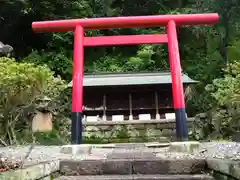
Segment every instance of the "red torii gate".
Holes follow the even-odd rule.
[[[141,44],[153,44],[168,43],[169,58],[171,77],[172,81],[173,101],[176,119],[176,131],[178,140],[183,141],[188,140],[187,119],[185,113],[184,91],[183,89],[181,68],[176,27],[176,26],[189,25],[199,25],[216,24],[219,19],[219,15],[215,13],[211,13],[207,14],[193,14],[171,15],[142,16],[134,17],[120,17],[80,19],[60,20],[36,22],[32,22],[32,27],[35,32],[63,32],[74,31],[73,71],[72,102],[72,144],[82,144],[82,116],[83,94],[84,61],[84,46],[99,46]],[[90,37],[84,37],[84,29],[100,29],[123,28],[157,27],[166,25],[167,29],[167,34],[141,35],[110,36]]]

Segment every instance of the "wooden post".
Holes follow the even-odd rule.
[[[159,106],[158,101],[158,94],[159,93],[155,92],[155,100],[156,114],[156,120],[159,120],[160,119],[159,108],[158,104]]]
[[[133,120],[132,109],[132,97],[130,92],[129,94],[129,120]]]
[[[107,120],[106,115],[106,96],[104,93],[103,98],[103,113],[102,120],[106,121]]]

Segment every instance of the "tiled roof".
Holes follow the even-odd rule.
[[[84,77],[84,87],[95,86],[105,86],[134,85],[140,85],[161,84],[169,84],[173,81],[171,81],[171,76],[169,72],[156,72],[152,73],[118,73],[98,74],[85,74]],[[188,77],[187,75],[183,74],[182,76],[182,80],[184,84],[188,84],[195,83],[198,82]],[[72,86],[72,82],[71,82],[67,85],[70,87]]]

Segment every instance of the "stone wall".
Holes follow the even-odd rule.
[[[98,143],[119,142],[138,142],[159,141],[163,140],[164,141],[175,140],[176,135],[175,124],[175,120],[169,120],[163,119],[165,120],[132,120],[116,122],[112,121],[108,121],[86,122],[84,124],[84,139],[89,143],[96,143],[99,141],[102,141]],[[189,117],[188,122],[189,129],[191,128],[193,119]]]

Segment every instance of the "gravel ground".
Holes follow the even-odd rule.
[[[240,143],[232,142],[211,142],[209,143],[203,143],[201,144],[201,148],[199,153],[197,153],[198,156],[206,158],[212,158],[223,159],[227,159],[231,160],[240,161]]]
[[[175,153],[169,153],[167,148],[143,148],[134,149],[134,151],[145,152],[150,152],[154,153],[158,157],[167,158],[165,157],[178,159],[181,158],[209,158],[228,159],[237,161],[240,160],[240,143],[229,142],[225,143],[220,143],[212,142],[210,143],[205,143],[201,144],[201,149],[193,154]],[[61,146],[35,146],[32,150],[27,159],[24,159],[28,153],[31,146],[17,146],[13,147],[0,147],[0,158],[6,158],[10,159],[14,161],[24,160],[24,166],[27,166],[53,160],[71,158],[70,155],[60,153]],[[119,148],[112,150],[95,148],[97,149],[92,149],[92,153],[90,157],[100,157],[104,154],[119,153],[130,152],[132,148],[130,149]],[[80,157],[85,159],[90,156],[85,156]]]
[[[35,147],[30,151],[31,147],[32,146],[15,146],[13,147],[8,147],[0,148],[0,156],[3,158],[11,159],[13,162],[16,161],[23,161],[23,165],[26,166],[37,164],[48,161],[57,160],[62,157],[62,158],[66,158],[66,155],[60,153],[61,146],[37,146]],[[25,159],[27,155],[28,155],[27,159]]]

